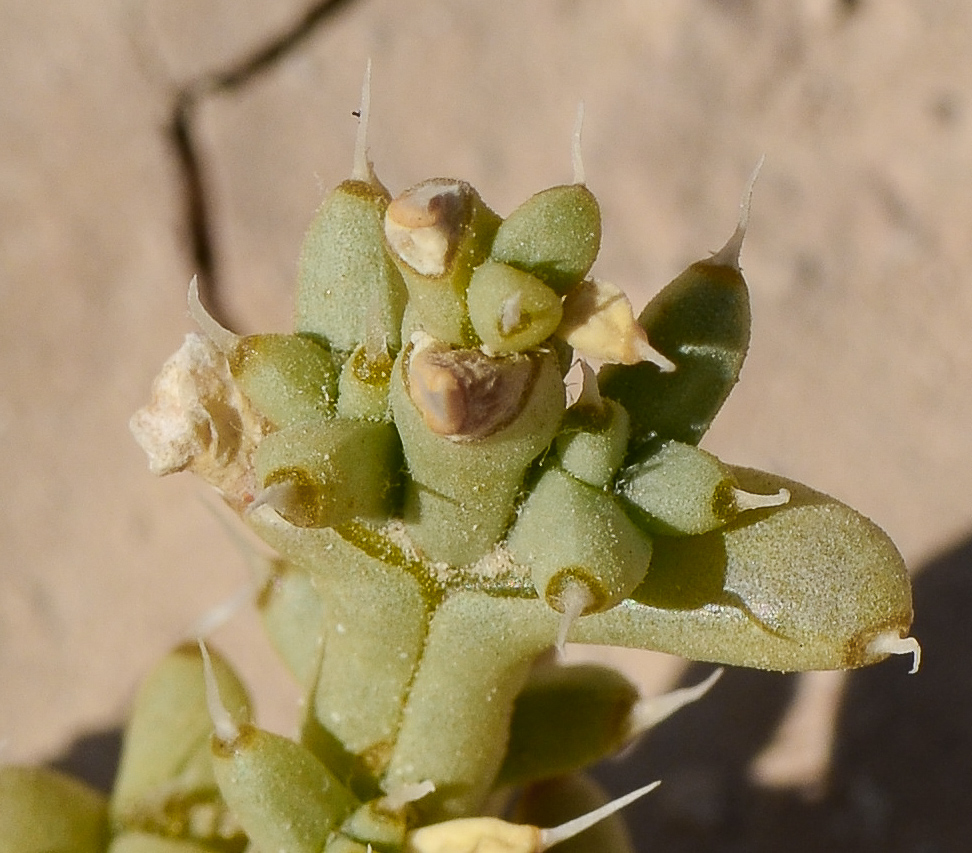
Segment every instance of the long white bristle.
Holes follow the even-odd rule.
[[[729,267],[738,271],[740,267],[740,255],[743,242],[748,226],[752,196],[755,182],[765,160],[765,156],[761,156],[747,183],[740,205],[740,215],[735,230],[724,246],[709,259],[708,263],[717,266]]]
[[[206,689],[206,698],[208,710],[213,723],[216,736],[222,743],[228,745],[233,743],[240,737],[240,730],[222,701],[209,653],[204,640],[198,639],[198,644],[203,660]]]
[[[352,179],[366,182],[371,180],[372,170],[368,156],[367,135],[370,111],[371,89],[371,59],[369,58],[366,64],[366,68],[361,91],[361,97],[358,116],[359,122],[356,135],[356,139],[351,177]]]
[[[578,105],[572,139],[572,151],[573,183],[582,185],[585,184],[585,172],[583,162],[581,141],[584,119],[584,103],[582,100]]]
[[[571,838],[591,827],[655,789],[660,785],[661,781],[656,781],[612,801],[593,811],[553,828],[540,829],[540,842],[536,853],[542,853],[554,845]]]

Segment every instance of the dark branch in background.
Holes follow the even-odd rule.
[[[326,19],[350,3],[350,0],[326,0],[314,4],[287,30],[229,69],[208,75],[208,88],[224,90],[234,89],[249,82],[252,78],[267,70],[307,40]]]
[[[186,84],[177,92],[168,129],[168,134],[181,172],[186,210],[187,238],[193,266],[205,301],[210,311],[222,324],[233,327],[221,297],[221,285],[217,267],[214,236],[203,162],[197,149],[194,131],[195,110],[200,100],[210,93],[231,91],[246,84],[259,75],[268,71],[313,35],[327,18],[349,4],[352,0],[323,0],[314,4],[285,31],[227,69],[210,73]]]
[[[192,134],[192,115],[196,100],[189,90],[184,90],[178,94],[169,128],[169,137],[176,155],[182,178],[184,198],[186,235],[194,271],[211,313],[225,324],[227,320],[225,308],[221,302],[215,267],[214,250],[209,209],[200,160]]]

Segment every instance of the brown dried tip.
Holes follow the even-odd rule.
[[[467,183],[450,179],[431,179],[407,190],[389,203],[385,216],[385,235],[391,249],[406,263],[422,275],[434,277],[443,275],[450,266],[464,227],[469,219],[474,190]]]
[[[535,377],[535,364],[527,356],[491,357],[476,349],[453,349],[419,332],[413,339],[414,348],[408,362],[408,392],[427,425],[434,433],[456,440],[473,440],[488,437],[510,423],[523,408]]]

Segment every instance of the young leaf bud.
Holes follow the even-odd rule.
[[[274,426],[279,427],[305,420],[320,420],[333,416],[337,389],[337,372],[330,352],[318,341],[309,335],[261,334],[243,338],[229,357],[230,370],[243,392],[253,404]]]
[[[423,827],[410,834],[405,853],[541,853],[590,829],[628,805],[656,788],[661,783],[656,781],[583,815],[551,828],[544,829],[524,824],[516,824],[490,817],[458,819]],[[605,848],[596,846],[582,849],[601,850]]]
[[[535,276],[499,262],[486,261],[474,270],[469,286],[467,296],[470,319],[485,348],[498,354],[522,351],[541,344],[556,330],[561,321],[562,311],[560,296]]]
[[[111,813],[114,824],[136,828],[150,826],[167,833],[183,831],[191,821],[193,808],[211,808],[217,797],[207,741],[212,728],[207,702],[203,660],[197,645],[188,643],[175,649],[156,666],[140,687],[126,731],[119,768],[111,800]],[[250,706],[245,687],[231,668],[221,656],[211,652],[212,666],[224,705],[233,720],[240,724],[250,717]]]
[[[338,780],[331,771],[303,746],[289,739],[257,728],[249,723],[237,724],[225,706],[205,643],[200,639],[198,644],[204,667],[206,699],[213,727],[210,745],[213,772],[223,799],[251,842],[267,849],[279,849],[294,853],[319,853],[335,826],[360,803]]]
[[[584,185],[576,183],[542,190],[515,209],[497,230],[490,254],[492,259],[532,274],[543,281],[557,293],[562,296],[584,278],[592,267],[600,248],[601,232],[600,210],[596,198]]]
[[[337,415],[342,418],[381,421],[390,420],[390,409],[388,399],[388,389],[394,358],[383,348],[373,354],[365,344],[354,350],[342,367],[338,388]]]
[[[367,849],[369,844],[376,849],[400,850],[404,845],[407,828],[406,816],[403,809],[386,809],[383,805],[383,798],[366,803],[351,814],[339,829],[342,835],[363,845]],[[330,846],[326,853],[331,853]]]
[[[388,517],[394,496],[394,481],[400,466],[400,449],[394,428],[391,424],[335,418],[327,421],[294,424],[269,435],[258,448],[254,460],[257,478],[264,488],[254,503],[269,503],[292,524],[304,527],[333,527],[356,518],[383,519]]]
[[[343,182],[326,197],[310,227],[301,250],[295,305],[295,327],[298,332],[314,333],[324,338],[333,350],[350,351],[365,340],[376,317],[391,349],[401,347],[400,330],[407,294],[400,274],[385,249],[382,225],[389,195],[377,181],[349,179]]]
[[[289,853],[320,853],[331,834],[359,803],[355,798],[321,762],[302,746],[284,737],[244,724],[237,737],[228,743],[214,737],[212,744],[213,769],[223,797],[251,841],[258,849],[270,851],[285,850]]]
[[[554,444],[563,469],[581,481],[597,487],[605,487],[613,480],[625,456],[630,433],[628,413],[620,405],[599,395],[595,377],[590,367],[582,362],[583,377],[583,391],[579,399],[567,410]]]
[[[611,797],[596,781],[586,774],[577,773],[530,785],[517,800],[511,817],[515,822],[547,827],[556,826],[610,803]],[[637,853],[622,815],[617,813],[607,817],[577,837],[565,841],[556,847],[556,853]]]
[[[581,614],[593,613],[611,607],[629,594],[645,578],[652,552],[652,540],[630,521],[613,495],[587,485],[558,468],[548,468],[542,475],[525,502],[507,540],[507,545],[514,560],[529,569],[538,593],[556,611],[565,612],[566,604],[563,595],[571,584],[577,583],[590,593],[591,601]]]
[[[109,830],[105,797],[100,792],[48,768],[7,766],[0,768],[0,850],[11,853],[101,853],[107,845]]]
[[[506,755],[497,780],[498,785],[521,785],[573,772],[594,763],[621,748],[629,736],[628,717],[640,698],[637,688],[617,670],[592,664],[567,666],[544,666],[534,672],[515,702]]]
[[[407,190],[390,203],[385,214],[384,231],[388,246],[408,288],[410,324],[453,346],[471,346],[479,343],[469,321],[466,305],[466,292],[473,269],[486,258],[500,218],[485,205],[474,188],[465,182],[442,178],[429,180]]]
[[[621,473],[616,488],[617,493],[639,508],[644,514],[643,521],[646,528],[655,534],[672,536],[701,534],[718,528],[732,521],[743,511],[782,505],[790,498],[786,488],[770,495],[751,494],[739,488],[729,468],[713,455],[695,446],[675,441],[668,441],[656,447]]]

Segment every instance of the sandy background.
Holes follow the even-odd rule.
[[[139,677],[207,608],[233,594],[246,577],[246,563],[206,492],[187,476],[154,481],[125,426],[158,368],[190,328],[184,294],[191,274],[202,273],[207,300],[239,332],[286,328],[301,233],[323,193],[350,170],[359,84],[367,56],[375,61],[371,157],[393,192],[434,174],[466,178],[503,214],[536,190],[570,179],[570,136],[577,101],[586,102],[584,150],[588,182],[604,206],[605,238],[596,273],[625,286],[639,305],[690,262],[719,247],[734,225],[740,191],[759,155],[766,154],[743,258],[754,301],[754,341],[743,379],[706,441],[723,458],[804,480],[855,505],[891,532],[916,573],[917,635],[925,646],[926,664],[914,679],[900,660],[849,678],[730,672],[708,700],[670,723],[610,776],[619,788],[660,776],[667,784],[636,813],[644,850],[803,850],[960,851],[972,841],[972,631],[965,608],[972,605],[972,389],[972,6],[960,0],[818,0],[446,2],[231,0],[0,0],[0,687],[0,759],[58,761],[104,779],[98,748],[110,747]],[[217,637],[261,690],[260,718],[281,731],[289,727],[295,696],[245,613]],[[673,659],[647,654],[634,662],[649,690],[702,674]]]

